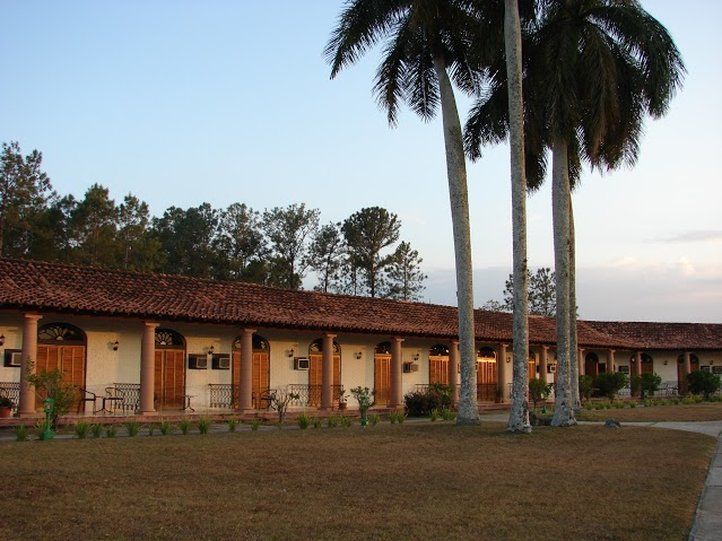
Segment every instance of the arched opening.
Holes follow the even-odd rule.
[[[594,377],[598,377],[599,373],[605,371],[600,369],[599,359],[598,355],[594,352],[590,352],[585,355],[585,374]]]
[[[81,395],[81,389],[85,387],[87,337],[81,329],[71,324],[58,322],[44,325],[38,329],[38,344],[35,365],[36,373],[49,372],[58,369],[62,375],[62,381],[73,385],[76,389],[77,412],[81,411],[85,405]],[[41,410],[43,406],[43,401],[46,397],[44,391],[36,391],[36,409]]]
[[[482,347],[477,350],[477,401],[492,402],[496,400],[497,394],[497,364],[496,353],[492,347]]]
[[[321,402],[323,375],[323,339],[319,338],[312,342],[309,347],[309,368],[308,373],[309,397],[308,402],[309,406],[320,406]],[[333,369],[332,400],[337,403],[341,395],[341,351],[339,345],[334,338],[333,343]]]
[[[173,409],[183,409],[185,405],[185,387],[186,383],[185,370],[185,359],[186,343],[184,337],[179,333],[171,329],[163,328],[157,328],[155,332],[155,367],[154,398],[156,410]]]
[[[429,349],[429,384],[438,384],[449,385],[448,373],[449,353],[449,346],[442,344],[436,344]]]
[[[685,367],[685,363],[684,354],[678,356],[677,363],[677,370],[678,382],[686,384]],[[690,354],[690,372],[700,370],[700,362],[698,356],[694,354]]]
[[[267,339],[255,333],[252,336],[252,404],[255,409],[267,409],[269,405],[267,399],[267,392],[270,387],[270,345]],[[239,407],[240,401],[240,395],[241,373],[240,367],[241,361],[241,337],[237,337],[234,341],[232,347],[232,368],[231,372],[233,396],[233,408]]]
[[[654,366],[653,359],[650,355],[646,353],[642,353],[641,358],[641,374],[654,373]]]
[[[390,382],[391,344],[390,340],[377,344],[374,351],[374,401],[375,405],[387,405],[390,398]]]

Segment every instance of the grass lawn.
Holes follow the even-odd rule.
[[[717,402],[699,404],[640,407],[629,409],[584,410],[577,415],[578,420],[603,420],[611,418],[621,421],[711,421],[722,420],[722,403]]]
[[[684,539],[689,531],[715,439],[692,433],[639,428],[612,430],[590,425],[567,429],[539,428],[530,437],[505,434],[502,424],[468,428],[437,424],[340,428],[198,435],[11,443],[0,444],[0,503],[3,537],[14,539],[64,538],[159,539],[397,539],[401,538],[550,539]]]

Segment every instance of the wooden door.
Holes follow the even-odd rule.
[[[429,355],[429,384],[439,384],[448,385],[449,381],[448,366],[449,360],[448,356],[437,356]]]
[[[642,374],[653,374],[654,372],[654,362],[651,357],[642,357]]]
[[[62,381],[76,386],[76,404],[73,411],[77,411],[78,406],[85,407],[85,402],[80,403],[81,395],[80,388],[85,386],[85,346],[79,345],[46,345],[40,344],[38,347],[36,363],[36,373],[46,372],[54,370],[60,370],[62,374]],[[43,410],[43,401],[46,397],[43,392],[36,392],[36,409]]]
[[[683,357],[677,362],[677,367],[678,385],[685,385],[684,389],[686,390],[686,378],[684,372],[685,368],[684,357]],[[698,371],[699,369],[699,359],[695,357],[690,357],[690,368],[691,372]],[[644,370],[644,363],[643,365],[642,365]]]
[[[156,408],[160,410],[167,409],[183,409],[185,405],[185,350],[165,349],[155,351],[155,382],[154,396]]]
[[[255,409],[268,409],[269,406],[268,401],[263,398],[270,387],[270,357],[268,351],[254,351],[252,365],[252,404]],[[240,387],[241,379],[240,370],[241,354],[240,350],[234,350],[232,354],[232,378],[233,400],[233,407],[236,408],[240,405]]]
[[[584,363],[585,361],[585,375],[588,375],[594,377],[598,376],[599,372],[599,366],[598,359],[591,357],[586,357]]]
[[[492,402],[496,400],[496,384],[497,380],[496,365],[496,361],[493,359],[486,359],[477,361],[477,401],[487,401]]]
[[[375,354],[374,361],[374,399],[375,405],[387,405],[390,397],[390,370],[391,356],[387,354]]]
[[[535,379],[537,378],[537,374],[536,370],[537,366],[536,357],[534,356],[530,356],[528,360],[528,376],[529,380]]]
[[[309,393],[308,402],[308,406],[320,406],[321,402],[323,375],[323,358],[322,354],[311,354],[309,357],[308,383],[309,387],[308,392]],[[338,400],[340,394],[341,374],[341,358],[340,354],[334,354],[333,379],[333,400]]]

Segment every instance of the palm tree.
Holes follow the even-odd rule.
[[[374,89],[380,104],[386,111],[389,123],[395,125],[400,102],[406,102],[424,121],[433,118],[440,104],[444,135],[455,253],[461,365],[461,386],[457,422],[461,424],[475,424],[479,422],[476,400],[475,349],[475,335],[473,309],[472,262],[466,168],[461,126],[452,82],[465,93],[475,93],[480,87],[480,72],[470,68],[469,53],[474,35],[481,31],[481,22],[473,15],[472,2],[457,0],[351,0],[343,9],[325,52],[332,66],[331,77],[335,77],[343,68],[353,63],[370,48],[380,42],[384,43],[383,58],[376,74]]]
[[[533,189],[543,181],[547,166],[545,149],[550,148],[552,156],[552,208],[554,224],[555,267],[557,282],[557,352],[558,364],[556,400],[553,424],[563,426],[575,424],[570,379],[572,337],[576,304],[572,300],[571,187],[579,181],[582,161],[586,161],[591,167],[609,170],[636,162],[644,117],[648,114],[654,118],[664,115],[672,98],[682,82],[684,67],[680,54],[666,29],[634,0],[543,0],[540,17],[525,41],[524,52],[525,76],[524,87],[533,90],[525,93],[525,148],[528,185]],[[466,139],[467,151],[474,157],[482,144],[503,139],[508,125],[501,104],[507,99],[503,87],[497,84],[475,106],[467,124]]]
[[[522,36],[518,0],[505,0],[504,33],[508,96],[512,200],[513,242],[513,368],[512,402],[508,425],[508,429],[513,432],[530,432],[528,397],[528,360],[529,356],[528,331],[528,270],[527,265],[526,184],[524,142],[524,111],[522,91]]]

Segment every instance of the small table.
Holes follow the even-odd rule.
[[[105,390],[106,396],[101,397],[102,401],[102,406],[98,413],[103,412],[114,413],[116,408],[116,404],[123,401],[125,397],[117,395],[117,389],[114,387],[107,387]],[[112,403],[113,410],[111,411],[107,406],[108,402]]]
[[[196,395],[186,395],[188,394],[184,395],[184,411],[196,412],[195,411],[195,410],[191,405],[191,399],[196,397],[194,396]]]

